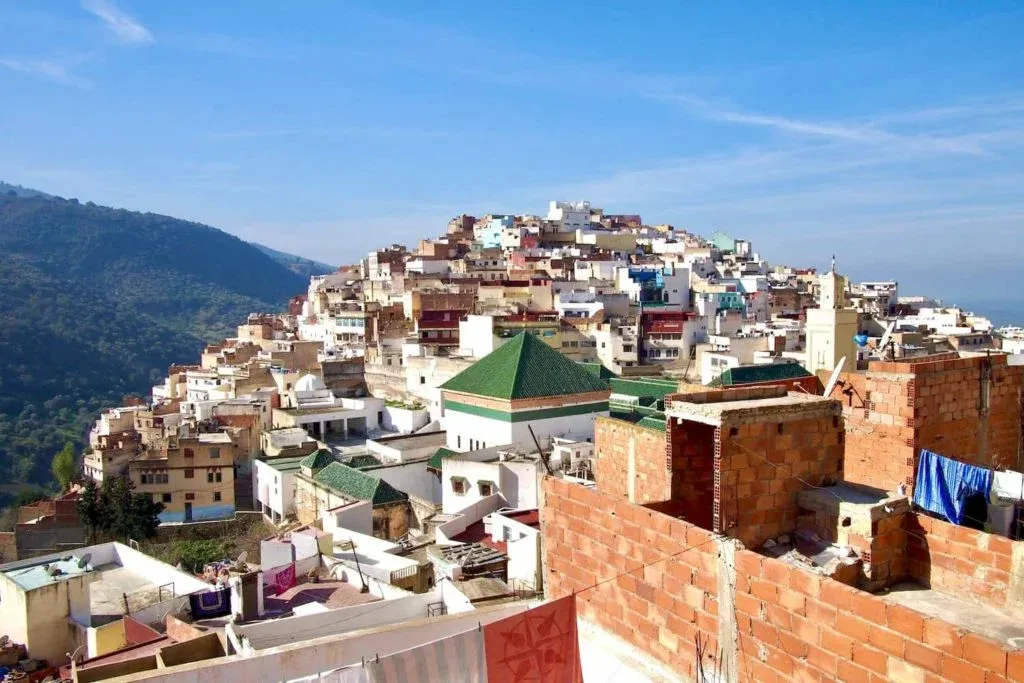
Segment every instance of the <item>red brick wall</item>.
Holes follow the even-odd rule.
[[[742,540],[749,547],[757,547],[767,539],[796,529],[797,514],[796,493],[809,484],[815,486],[833,483],[842,478],[843,428],[839,417],[824,416],[778,423],[772,422],[749,423],[731,427],[725,423],[721,428],[720,486],[717,495],[721,504],[715,529]]]
[[[1014,466],[1018,464],[1021,420],[1020,395],[1023,367],[1008,366],[1004,355],[997,355],[990,358],[978,357],[912,365],[914,422],[917,448],[926,448],[967,463],[989,466]],[[991,381],[989,387],[989,413],[986,417],[979,411],[982,381],[989,359],[991,364]]]
[[[707,637],[707,652],[719,652],[718,631],[720,618],[736,617],[738,680],[760,683],[783,681],[862,681],[869,683],[898,680],[934,683],[1024,681],[1024,651],[1008,652],[1000,644],[858,590],[744,549],[736,549],[735,604],[723,604],[718,591],[719,558],[710,533],[693,525],[550,476],[543,481],[546,502],[541,514],[548,597],[559,597],[576,591],[579,617],[615,635],[688,681],[694,677],[695,636]]]
[[[1010,596],[1011,572],[1024,570],[1013,568],[1013,542],[1003,537],[948,523],[923,515],[911,513],[903,518],[907,543],[908,565],[907,570],[910,577],[922,584],[953,595],[972,598],[999,608],[1024,607],[1013,602],[1023,598]]]
[[[916,466],[916,457],[922,448],[965,462],[984,465],[1016,466],[1021,437],[1021,413],[1020,394],[1024,370],[1019,366],[1007,366],[1005,356],[994,355],[990,360],[983,357],[893,363],[872,362],[867,373],[842,375],[846,386],[832,393],[842,402],[847,432],[845,480],[891,491],[900,483],[912,485]],[[979,411],[982,378],[987,361],[992,363],[988,415]]]
[[[844,477],[846,481],[893,492],[900,482],[911,485],[914,459],[913,409],[910,405],[910,376],[883,375],[874,371],[864,374],[847,373],[841,377],[846,386],[833,392],[832,397],[840,399],[846,429],[844,463]]]
[[[667,422],[667,433],[670,440],[670,449],[672,474],[671,489],[671,499],[676,511],[674,516],[682,516],[689,521],[704,528],[712,528],[713,522],[715,494],[715,453],[720,434],[716,427],[689,421],[679,422],[670,418]]]
[[[666,434],[657,430],[641,427],[625,421],[600,416],[595,422],[595,450],[597,454],[595,474],[598,486],[605,495],[629,499],[630,453],[634,461],[633,480],[634,502],[640,504],[667,500],[671,495],[671,476],[666,450]]]

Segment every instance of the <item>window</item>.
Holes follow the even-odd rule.
[[[460,449],[462,448],[461,443],[461,435],[457,435],[457,448]]]
[[[219,447],[213,447],[209,449],[209,457],[212,459],[219,459],[220,455],[220,451]]]
[[[187,501],[191,501],[195,499],[195,494],[193,493],[186,493],[185,496],[185,500]],[[164,495],[168,495],[170,494],[166,494]]]
[[[214,492],[213,497],[214,502],[220,502],[221,500],[221,492],[217,491],[218,492]]]
[[[170,493],[163,493],[162,496],[162,502],[165,503],[170,503],[172,500],[172,494]]]
[[[194,469],[190,468],[186,468],[184,471],[184,477],[187,478],[194,478]]]
[[[190,458],[194,457],[194,450],[190,448],[185,448],[184,451],[184,457],[189,458]]]
[[[222,482],[222,473],[219,469],[215,474],[215,481],[218,483]]]
[[[485,497],[494,494],[494,486],[493,482],[480,480],[478,484],[480,495]]]
[[[452,477],[451,481],[452,483],[452,489],[455,494],[460,495],[465,495],[467,492],[467,485],[468,483],[466,479],[461,477]]]
[[[208,483],[213,483],[214,481],[214,472],[212,471],[208,471],[207,474],[207,479]]]
[[[419,378],[419,382],[421,385],[425,385],[425,376],[420,376]]]

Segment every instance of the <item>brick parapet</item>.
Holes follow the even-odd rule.
[[[738,665],[735,680],[761,683],[787,681],[920,681],[928,683],[1024,681],[1024,653],[946,622],[772,558],[737,547],[734,552],[734,575],[723,560],[726,549],[706,530],[662,514],[550,476],[544,480],[545,503],[541,514],[548,597],[560,597],[575,592],[580,617],[601,627],[676,672],[682,680],[694,680],[697,635],[706,638],[707,653],[733,647]],[[734,579],[734,590],[720,592],[720,578]],[[714,662],[704,661],[706,671]]]

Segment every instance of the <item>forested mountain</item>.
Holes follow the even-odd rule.
[[[69,438],[80,444],[88,426],[102,407],[117,404],[125,393],[146,394],[173,362],[195,362],[205,341],[220,340],[252,311],[278,311],[291,296],[305,290],[308,281],[246,242],[212,227],[163,216],[112,209],[7,186],[0,190],[0,482],[50,483],[50,459]]]
[[[337,270],[337,267],[303,257],[279,251],[258,243],[251,244],[289,269],[305,278],[316,275],[328,274]]]

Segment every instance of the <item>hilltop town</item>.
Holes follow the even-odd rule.
[[[0,535],[0,617],[9,640],[0,650],[0,667],[22,663],[75,680],[216,680],[1024,681],[1024,480],[1021,471],[1024,333],[925,297],[902,294],[897,281],[851,282],[834,257],[828,270],[772,263],[745,239],[718,233],[706,237],[577,202],[551,201],[545,215],[458,215],[439,236],[376,250],[357,263],[311,279],[284,311],[253,311],[231,337],[169,367],[164,381],[97,417],[75,483],[60,496],[20,508],[14,531]],[[81,501],[126,480],[159,507],[158,539],[226,538],[255,524],[261,535],[252,552],[179,567],[146,553],[146,539],[103,536]]]

